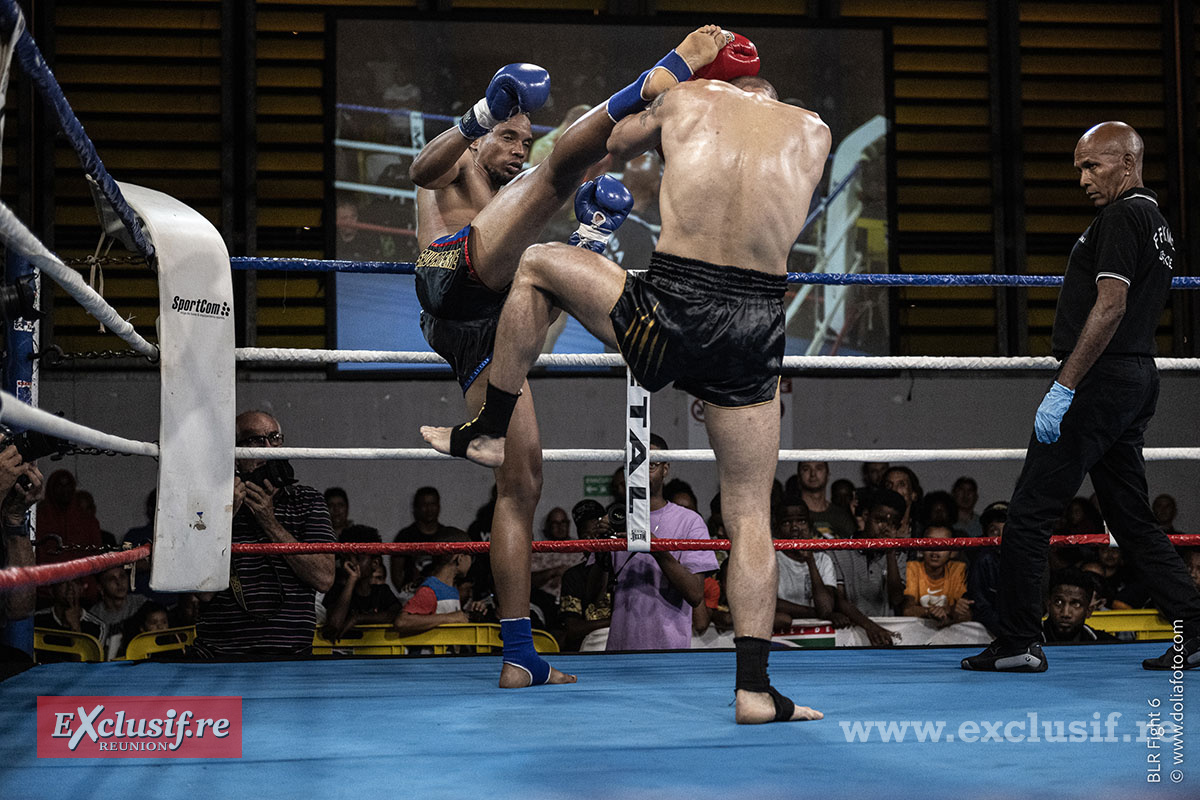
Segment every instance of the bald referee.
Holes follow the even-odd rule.
[[[1145,669],[1188,669],[1200,666],[1200,596],[1181,559],[1155,521],[1149,502],[1142,452],[1144,431],[1154,415],[1160,382],[1154,360],[1156,329],[1169,292],[1175,257],[1172,236],[1154,193],[1142,184],[1143,141],[1134,129],[1123,122],[1104,122],[1088,130],[1075,146],[1074,161],[1083,190],[1099,212],[1070,253],[1052,332],[1052,353],[1064,362],[1035,415],[1034,433],[1010,506],[1001,545],[998,637],[983,653],[962,660],[964,670],[1043,672],[1048,665],[1038,641],[1041,615],[1041,580],[1047,561],[1051,525],[1090,473],[1104,518],[1127,559],[1143,574],[1156,606],[1167,620],[1182,621],[1184,640],[1159,657],[1142,661]]]

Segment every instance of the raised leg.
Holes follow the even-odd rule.
[[[778,459],[780,413],[777,394],[773,401],[758,406],[730,409],[709,405],[705,406],[705,423],[717,459],[723,518],[731,543],[727,589],[736,637],[749,637],[769,641],[772,631],[778,577],[776,558],[770,534],[770,494]],[[739,690],[736,699],[736,721],[743,724],[770,722],[776,718],[776,704],[769,692]],[[820,719],[824,715],[808,707],[796,706],[790,720]]]

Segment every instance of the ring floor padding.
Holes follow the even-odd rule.
[[[1136,739],[1152,697],[1170,703],[1171,674],[1143,671],[1140,660],[1164,652],[1165,643],[1046,648],[1051,670],[1033,675],[970,673],[958,669],[959,660],[977,649],[773,651],[772,682],[797,701],[826,712],[824,721],[736,727],[731,706],[734,654],[726,651],[554,656],[554,665],[579,675],[579,684],[518,691],[498,691],[499,656],[424,657],[243,663],[160,663],[62,664],[37,667],[0,685],[0,798],[372,798],[792,798],[1020,798],[1194,798],[1200,796],[1200,694],[1197,674],[1184,673],[1184,783],[1172,785],[1164,764],[1161,783],[1146,783],[1148,753],[1172,759],[1169,741],[1156,751]],[[37,759],[34,731],[36,695],[239,695],[243,697],[243,758],[236,760],[136,759]],[[917,742],[910,732],[904,741],[848,742],[845,730],[856,722],[946,721],[945,734],[967,721],[1023,721],[1031,711],[1043,721],[1103,721],[1118,711],[1117,742]]]

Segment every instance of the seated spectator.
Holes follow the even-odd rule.
[[[935,526],[952,528],[956,523],[958,512],[957,504],[954,498],[950,493],[942,491],[934,491],[927,494],[922,501],[920,519],[923,527]]]
[[[1174,524],[1177,514],[1177,506],[1175,498],[1169,494],[1160,494],[1153,500],[1152,510],[1159,527],[1168,534],[1173,534],[1177,532]]]
[[[955,482],[951,491],[956,507],[956,519],[952,527],[963,536],[976,537],[983,535],[980,519],[975,513],[975,506],[978,501],[978,485],[974,478],[967,476],[961,476]]]
[[[806,461],[798,463],[796,472],[800,498],[808,510],[811,529],[815,538],[851,538],[856,532],[856,526],[852,515],[845,509],[830,502],[826,494],[829,477],[828,463],[821,461]]]
[[[414,521],[398,531],[392,541],[409,543],[418,542],[433,542],[443,535],[464,533],[458,529],[443,525],[440,521],[440,495],[437,489],[431,486],[424,486],[417,489],[412,499],[412,510]],[[423,573],[430,563],[430,558],[427,554],[403,556],[409,564],[401,564],[397,562],[399,555],[392,555],[391,573],[393,585],[398,591],[403,591],[406,579],[413,573]]]
[[[1116,641],[1115,637],[1104,631],[1095,630],[1086,624],[1086,619],[1091,616],[1097,583],[1094,574],[1075,569],[1056,571],[1051,578],[1047,607],[1048,615],[1042,623],[1041,640],[1046,643]]]
[[[330,514],[331,527],[334,534],[339,540],[343,531],[354,523],[349,518],[349,504],[347,492],[340,487],[331,487],[326,489],[323,495]]]
[[[984,625],[993,636],[999,636],[997,607],[1000,581],[1000,556],[999,547],[985,547],[977,550],[968,570],[967,596],[970,600],[973,619]],[[1008,503],[997,502],[988,506],[979,518],[983,537],[1002,537],[1007,518]]]
[[[197,593],[183,593],[175,595],[176,603],[169,609],[169,617],[170,627],[183,627],[195,625],[199,614],[200,598]]]
[[[376,564],[381,564],[381,555],[366,553],[352,553],[344,556],[332,588],[325,594],[323,602],[326,610],[326,623],[322,632],[328,640],[337,641],[354,625],[390,623],[402,607],[391,588],[371,581],[371,574]],[[351,525],[343,529],[338,541],[345,543],[380,543],[382,539],[377,529],[361,525]]]
[[[142,605],[136,614],[124,623],[122,627],[121,639],[117,652],[117,658],[125,658],[130,641],[141,633],[167,630],[170,626],[169,616],[166,608],[154,601],[149,601]]]
[[[598,501],[591,499],[583,499],[574,505],[571,513],[575,524],[578,539],[585,540],[611,538],[612,534],[612,527],[605,509]]]
[[[464,553],[436,554],[431,563],[431,571],[411,598],[393,620],[393,626],[402,637],[426,632],[444,624],[465,624],[470,622],[467,611],[463,607],[459,590],[456,584],[466,577],[471,567],[472,555]],[[467,540],[464,532],[452,533],[441,534],[435,541],[440,542],[463,542]]]
[[[135,615],[142,606],[148,601],[146,597],[130,592],[130,579],[125,567],[118,565],[98,574],[98,582],[100,589],[100,600],[88,609],[92,615],[100,619],[106,624],[108,635],[105,645],[109,658],[115,657],[120,645],[122,632],[124,623]]]
[[[719,569],[712,551],[653,551],[645,554],[620,551],[611,554],[615,576],[611,624],[606,650],[683,649],[691,646],[693,609],[704,603],[704,576]],[[664,496],[664,488],[671,466],[668,461],[651,462],[649,472],[651,538],[708,540],[708,532],[702,518],[694,511],[667,501]],[[651,452],[667,451],[668,445],[659,434],[650,434]]]
[[[44,497],[37,505],[36,524],[37,538],[40,544],[37,550],[37,563],[57,563],[77,556],[69,550],[61,550],[53,544],[68,548],[72,546],[98,547],[103,543],[99,522],[93,517],[87,516],[75,501],[77,486],[75,477],[69,470],[61,469],[52,473],[46,480]],[[83,601],[88,604],[95,602],[99,595],[96,581],[89,575],[82,579]]]
[[[908,561],[903,610],[903,615],[931,619],[938,628],[971,620],[970,600],[966,596],[966,565],[962,562],[952,560],[954,552],[950,550],[925,550],[921,561]],[[946,526],[931,526],[924,533],[922,538],[940,539],[953,538],[953,530]]]
[[[1185,551],[1185,556],[1184,560],[1190,575],[1195,585],[1200,589],[1200,547],[1193,547]]]
[[[666,501],[698,513],[699,503],[694,491],[690,484],[680,479],[671,479],[664,488],[663,494]]]
[[[82,607],[82,581],[76,577],[49,586],[52,605],[34,613],[34,627],[56,630],[70,631],[87,634],[97,639],[102,645],[108,637],[108,625],[104,620]]]
[[[613,600],[613,574],[611,553],[591,553],[585,560],[567,570],[563,575],[559,609],[559,624],[564,633],[562,649],[568,651],[577,651],[586,637],[594,631],[609,627],[612,616]]]
[[[531,553],[531,612],[541,617],[534,625],[555,633],[558,629],[558,609],[563,576],[568,569],[583,560],[583,554],[576,552],[559,552],[545,551]],[[548,513],[543,526],[542,536],[544,541],[565,541],[571,539],[571,521],[564,509],[556,507]]]
[[[894,616],[903,601],[907,559],[904,553],[894,548],[883,550],[836,550],[829,552],[839,572],[838,591],[838,609],[854,623],[866,629],[872,644],[891,644],[892,635],[867,618],[872,617]],[[907,506],[901,496],[889,490],[880,489],[875,491],[863,490],[858,506],[865,511],[863,538],[872,539],[895,538],[897,527]]]
[[[864,488],[872,489],[877,488],[886,488],[883,483],[884,477],[891,464],[887,462],[863,462],[861,465],[861,472],[862,484]]]
[[[906,503],[906,512],[898,528],[898,534],[902,537],[920,538],[923,527],[918,520],[920,505],[924,495],[915,472],[906,466],[890,466],[884,473],[882,481],[883,487],[900,494]]]
[[[1100,545],[1097,549],[1097,558],[1095,564],[1086,561],[1081,567],[1088,571],[1093,571],[1100,577],[1099,591],[1104,600],[1104,606],[1111,610],[1123,610],[1153,607],[1148,589],[1139,572],[1134,568],[1124,563],[1119,546],[1114,545]]]
[[[0,450],[0,497],[4,498],[0,506],[0,569],[33,566],[35,559],[26,517],[29,508],[41,498],[43,487],[43,477],[34,462],[24,462],[15,445],[11,444]],[[28,619],[34,612],[37,600],[35,588],[29,587],[0,591],[0,681],[33,666],[32,653],[8,641],[9,623]]]
[[[781,550],[776,552],[779,575],[775,615],[776,629],[789,627],[793,619],[811,617],[830,620],[834,610],[834,594],[837,581],[835,565],[828,553],[814,550]],[[773,539],[813,539],[809,512],[799,494],[785,494],[780,504],[773,509]]]
[[[833,482],[830,487],[830,502],[834,505],[844,509],[853,516],[855,513],[855,487],[851,480],[844,479],[838,479]]]
[[[216,593],[202,593],[193,652],[200,657],[310,655],[316,618],[315,595],[332,587],[336,567],[333,554],[235,555],[231,559],[230,587]],[[269,542],[334,542],[327,508],[321,494],[313,487],[281,478],[279,487],[265,474],[266,461],[258,459],[238,459],[234,481],[232,539],[234,543]],[[285,441],[278,420],[264,411],[246,411],[235,419],[235,443],[242,447],[279,447]]]

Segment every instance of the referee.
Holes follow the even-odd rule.
[[[1185,642],[1142,664],[1147,669],[1200,668],[1200,595],[1165,533],[1158,528],[1149,503],[1142,451],[1144,432],[1155,411],[1160,383],[1154,360],[1156,328],[1167,299],[1175,256],[1172,237],[1153,192],[1142,186],[1143,141],[1125,122],[1104,122],[1088,130],[1075,146],[1074,161],[1083,190],[1099,211],[1070,254],[1052,331],[1052,351],[1064,363],[1038,409],[1026,459],[1012,498],[1001,543],[998,637],[983,653],[962,660],[964,670],[1042,672],[1048,665],[1039,643],[1042,576],[1047,563],[1050,528],[1089,473],[1105,519],[1124,555],[1145,577],[1155,604],[1167,620],[1183,620]]]

